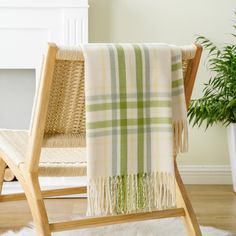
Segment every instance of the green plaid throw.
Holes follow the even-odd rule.
[[[154,209],[163,209],[175,206],[175,186],[173,160],[174,152],[187,150],[187,131],[186,110],[183,81],[181,49],[173,45],[155,44],[84,44],[82,48],[85,60],[85,84],[86,106],[87,147],[88,169],[88,215],[96,215],[126,213],[142,211],[150,211]]]

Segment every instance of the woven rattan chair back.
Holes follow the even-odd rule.
[[[68,52],[71,57],[61,55],[63,52],[65,55],[65,50],[61,50],[59,49],[57,58],[56,58],[49,100],[48,109],[45,127],[44,140],[44,146],[51,147],[70,147],[85,146],[85,134],[86,130],[85,123],[85,103],[84,80],[84,63],[83,58],[78,57],[78,51],[75,51],[73,57],[73,51]]]

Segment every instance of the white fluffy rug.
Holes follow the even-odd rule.
[[[171,236],[187,236],[184,229],[182,221],[178,218],[174,218],[172,219],[168,219],[154,220],[141,222],[137,222],[124,224],[108,226],[104,227],[100,227],[89,229],[78,230],[66,231],[58,233],[53,233],[53,236],[112,236]],[[224,231],[220,230],[210,227],[205,227],[201,226],[201,230],[204,236],[230,236],[234,235],[229,232]],[[24,228],[17,232],[9,231],[4,233],[0,233],[0,235],[5,236],[34,236],[35,234],[33,227]]]

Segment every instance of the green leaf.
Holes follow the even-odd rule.
[[[207,67],[210,71],[212,75],[210,79],[204,84],[203,93],[202,97],[191,102],[188,112],[189,122],[194,126],[201,126],[205,120],[206,124],[206,129],[216,123],[220,122],[224,125],[227,125],[232,122],[236,122],[236,45],[231,43],[226,44],[218,46],[206,37],[201,35],[196,35],[196,42],[200,43],[206,51],[208,51],[207,63]],[[236,34],[233,33],[232,36],[236,39]],[[236,29],[236,23],[232,26]],[[234,13],[236,17],[236,10]]]

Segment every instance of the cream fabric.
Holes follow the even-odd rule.
[[[185,102],[182,59],[182,49],[173,45],[151,43],[153,44],[81,44],[85,60],[85,88],[87,151],[88,155],[88,204],[87,215],[127,214],[132,212],[158,210],[175,207],[175,180],[173,158],[173,153],[186,152],[188,147],[186,102]]]
[[[39,167],[39,175],[44,176],[77,176],[86,175],[86,148],[42,148]],[[6,155],[20,168],[24,168],[25,166],[27,147],[29,136],[28,131],[4,130],[0,130],[0,148],[2,152]]]

